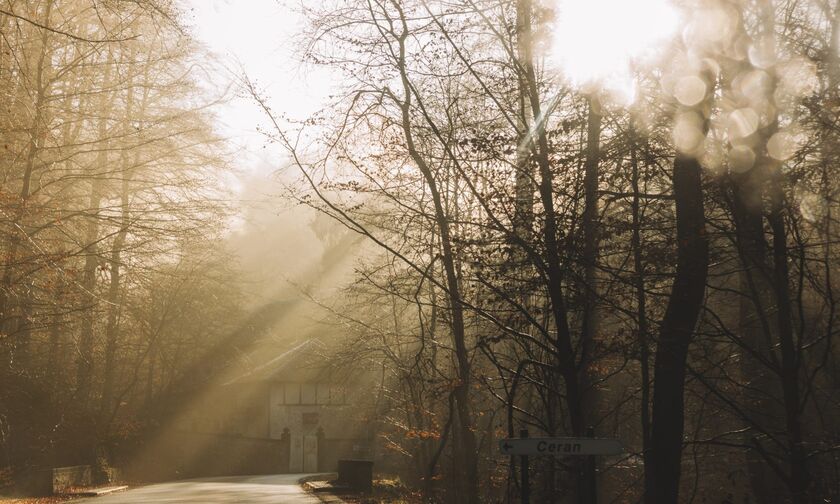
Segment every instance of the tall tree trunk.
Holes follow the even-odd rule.
[[[528,88],[528,98],[532,116],[541,120],[530,129],[533,136],[532,146],[537,165],[539,176],[538,192],[544,213],[542,227],[542,237],[545,253],[547,289],[556,338],[552,343],[554,347],[556,372],[563,380],[566,392],[566,402],[572,434],[582,436],[585,432],[585,414],[578,367],[568,317],[568,311],[563,290],[563,271],[561,263],[556,210],[554,206],[554,184],[550,158],[548,139],[545,127],[549,111],[543,110],[538,91],[532,44],[526,44],[522,64]],[[576,492],[577,498],[582,502],[587,501],[585,473],[581,463],[577,469]],[[530,40],[533,32],[530,17],[526,17],[523,26],[523,36]],[[520,0],[526,12],[532,12],[531,0]]]
[[[767,397],[759,403],[754,420],[772,431],[776,429],[776,418],[783,418],[787,442],[785,453],[788,463],[787,485],[794,503],[804,499],[810,477],[805,452],[802,445],[800,356],[802,348],[796,342],[793,325],[794,311],[791,298],[788,259],[787,231],[784,215],[786,211],[781,163],[768,154],[766,144],[778,129],[778,118],[774,115],[767,126],[758,131],[763,144],[758,154],[758,163],[748,174],[747,183],[739,185],[738,190],[750,192],[740,199],[752,198],[758,202],[744,205],[739,235],[747,241],[748,250],[745,256],[745,270],[757,269],[757,275],[750,275],[755,285],[751,285],[757,308],[753,315],[761,318],[764,330],[761,340],[749,341],[766,361],[756,370],[748,370],[757,382],[756,388]],[[749,468],[754,495],[760,500],[778,499],[779,477],[765,460],[760,468],[754,452]],[[775,16],[774,1],[764,0],[758,3],[759,33],[763,45],[776,54]],[[772,234],[772,268],[767,260],[762,215],[762,185],[768,187],[770,206],[767,218]],[[771,77],[768,93],[772,94],[776,88],[776,81]],[[779,362],[779,366],[775,373],[771,372],[770,364]],[[768,310],[768,306],[775,306],[775,316]],[[764,458],[769,450],[765,447],[760,456]],[[781,402],[777,398],[776,390],[781,390]],[[775,374],[779,379],[778,385],[772,382]],[[777,347],[780,354],[780,361],[774,354]]]
[[[645,499],[648,504],[668,504],[678,502],[684,423],[684,386],[688,350],[702,306],[708,269],[708,239],[706,234],[701,173],[703,169],[694,155],[678,153],[673,164],[673,189],[675,202],[677,237],[677,264],[675,277],[660,331],[654,366],[654,387],[649,462],[646,471],[652,471],[651,478],[646,478]]]
[[[53,311],[50,323],[48,359],[47,360],[49,368],[48,376],[48,380],[52,387],[52,392],[56,394],[60,392],[59,372],[63,367],[63,362],[61,350],[61,333],[64,323],[64,293],[65,287],[63,278],[58,278],[54,294]]]
[[[21,243],[27,239],[25,219],[31,194],[33,177],[46,132],[45,108],[49,91],[47,83],[51,67],[50,30],[42,29],[38,44],[34,83],[33,117],[29,130],[29,139],[26,153],[19,197],[11,225],[11,234],[0,289],[0,329],[13,336],[8,363],[25,369],[28,358],[29,335],[30,294],[28,289],[16,296],[17,315],[13,315],[12,298],[19,266],[17,262]],[[50,0],[45,3],[41,23],[45,26],[49,26],[54,1]]]
[[[650,359],[649,326],[647,316],[647,301],[645,289],[645,269],[642,255],[641,236],[641,223],[642,219],[641,202],[640,173],[638,155],[638,139],[635,128],[631,127],[631,183],[633,194],[631,206],[632,220],[632,226],[631,247],[633,252],[634,278],[634,286],[636,294],[637,330],[637,336],[641,377],[640,422],[641,426],[643,463],[645,467],[651,467],[650,452],[650,434],[651,430],[650,409]],[[652,471],[645,470],[644,475],[644,488],[652,487]]]
[[[115,237],[109,261],[110,273],[110,279],[107,299],[109,303],[105,334],[105,355],[103,373],[103,387],[101,403],[101,410],[105,421],[110,416],[114,408],[113,401],[115,370],[115,361],[119,327],[118,322],[122,307],[121,298],[121,271],[122,251],[127,235],[130,219],[129,196],[129,175],[125,174],[122,182],[121,201],[121,212],[120,229]]]
[[[587,136],[584,169],[584,209],[582,217],[584,277],[584,303],[580,337],[583,399],[587,426],[594,425],[598,415],[598,402],[596,384],[597,378],[593,364],[596,335],[598,330],[597,319],[598,288],[597,283],[597,263],[599,239],[598,206],[598,188],[600,153],[600,140],[602,117],[600,100],[595,94],[588,96],[587,129]]]
[[[788,264],[787,234],[784,217],[785,208],[783,190],[778,179],[780,172],[771,183],[771,211],[768,217],[773,234],[773,256],[774,286],[777,308],[777,320],[781,358],[780,380],[781,379],[785,424],[788,444],[789,486],[792,499],[795,503],[804,502],[810,478],[805,450],[803,444],[803,435],[801,422],[800,363],[801,348],[795,339],[792,319],[793,313],[790,291],[790,278]]]
[[[768,245],[765,238],[763,216],[763,180],[767,175],[763,166],[756,166],[747,173],[733,176],[733,194],[732,213],[735,221],[736,243],[742,266],[739,276],[740,292],[738,329],[742,344],[753,351],[752,355],[746,350],[739,361],[743,378],[750,387],[744,391],[742,402],[744,411],[748,418],[747,426],[757,425],[770,426],[777,415],[774,380],[768,363],[772,362],[772,340],[774,331],[771,322],[772,296],[772,280],[767,255]],[[749,449],[746,453],[747,470],[753,495],[760,502],[767,502],[781,491],[778,478],[757,450]],[[746,444],[751,445],[760,441],[751,427],[745,430]]]
[[[20,189],[10,224],[10,236],[0,288],[0,333],[11,336],[2,340],[2,378],[26,376],[31,370],[29,350],[30,338],[29,318],[31,313],[30,289],[16,285],[19,281],[30,282],[20,269],[27,267],[28,258],[19,257],[22,244],[29,239],[27,217],[32,189],[33,180],[46,134],[47,99],[50,91],[48,84],[51,68],[50,30],[42,29],[35,49],[34,99],[32,105],[32,120],[29,126],[29,132]],[[33,440],[24,414],[23,418],[10,417],[7,434],[8,460],[12,466],[23,465],[31,456],[29,449]],[[48,0],[43,7],[43,14],[40,21],[44,26],[49,26],[54,1]],[[0,408],[4,409],[12,405],[0,404]]]
[[[768,257],[768,245],[764,230],[765,197],[768,179],[773,171],[772,162],[759,149],[756,153],[758,161],[744,173],[731,173],[728,178],[731,188],[730,206],[735,232],[735,245],[741,266],[739,274],[739,299],[737,333],[743,347],[739,361],[741,377],[745,385],[739,400],[745,419],[743,434],[744,444],[766,446],[764,435],[756,430],[755,425],[770,429],[779,414],[775,378],[772,370],[774,337],[776,329],[772,313],[774,308],[772,270]],[[784,491],[778,476],[766,462],[759,449],[749,449],[745,451],[746,467],[752,494],[758,502],[769,502]],[[739,88],[732,88],[739,76],[754,69],[747,60],[733,66],[731,74],[724,77],[728,87],[725,91],[740,107],[746,104]],[[739,27],[740,35],[748,39],[749,35],[741,20]],[[736,138],[731,140],[732,148],[743,140]],[[760,135],[765,135],[770,128],[763,128]]]
[[[434,173],[415,144],[411,115],[413,90],[407,73],[405,40],[408,35],[408,27],[401,11],[401,19],[403,31],[398,39],[399,47],[398,63],[404,95],[399,105],[401,109],[402,127],[407,148],[410,156],[421,172],[432,197],[435,221],[440,239],[441,253],[441,260],[443,264],[451,314],[451,325],[456,364],[457,375],[453,393],[455,398],[456,425],[455,436],[455,467],[463,481],[457,481],[459,487],[463,488],[464,495],[456,496],[459,502],[479,504],[478,469],[478,456],[471,411],[469,393],[471,376],[469,352],[467,347],[463,305],[454,249],[450,232],[450,220]]]
[[[532,141],[530,133],[533,120],[529,103],[528,79],[522,68],[517,68],[518,82],[518,95],[517,126],[519,130],[517,137],[515,188],[515,205],[513,223],[513,232],[523,240],[527,240],[530,236],[533,223],[534,183],[532,164]],[[517,9],[517,55],[522,62],[530,53],[530,14],[528,1],[519,0],[516,5]],[[524,267],[524,252],[520,251],[516,265]]]
[[[535,190],[534,155],[535,144],[531,129],[535,127],[533,111],[530,102],[529,76],[523,63],[529,59],[532,51],[532,43],[531,22],[532,16],[530,0],[516,0],[516,56],[519,63],[516,67],[518,80],[517,97],[517,137],[515,195],[515,206],[512,227],[514,235],[525,243],[533,241]],[[537,273],[529,260],[527,251],[520,247],[515,247],[511,255],[511,268],[516,271],[517,283],[521,289],[518,298],[519,305],[529,311],[539,311],[540,296],[533,293],[531,285],[532,280]],[[541,394],[546,433],[550,436],[555,436],[562,425],[562,418],[558,423],[560,398],[553,394]],[[546,461],[543,485],[546,502],[555,502],[559,497],[557,490],[557,464],[553,458]],[[516,405],[517,396],[513,395],[508,408],[523,407],[527,399],[520,395],[522,402]],[[515,355],[522,342],[510,341],[510,351]],[[516,457],[511,457],[510,474],[516,476]],[[523,323],[517,329],[528,332],[528,323]],[[550,370],[543,370],[546,376],[554,372]],[[508,425],[509,430],[513,436],[513,425]]]
[[[554,207],[553,176],[549,155],[549,148],[542,107],[537,86],[532,49],[528,46],[523,64],[528,87],[528,97],[533,117],[543,118],[531,131],[535,137],[534,150],[539,176],[538,190],[542,207],[545,213],[543,220],[542,237],[545,248],[548,283],[547,288],[551,305],[551,310],[557,336],[554,342],[558,359],[557,368],[565,383],[571,429],[574,435],[583,435],[585,430],[583,418],[580,387],[568,318],[568,312],[562,286],[563,276],[560,258],[560,250],[557,238],[558,230],[556,211]],[[532,30],[530,19],[523,25],[528,37],[531,37]],[[521,0],[528,12],[532,9],[530,0]]]
[[[95,322],[97,318],[98,300],[96,293],[97,271],[99,264],[98,248],[99,225],[97,213],[100,207],[102,196],[102,182],[97,178],[90,182],[89,208],[92,213],[88,220],[85,234],[86,256],[81,283],[85,300],[89,304],[85,307],[80,326],[80,335],[78,348],[76,389],[77,399],[83,403],[87,402],[90,397],[92,377],[94,364]]]
[[[103,373],[103,386],[101,408],[102,414],[107,418],[115,414],[116,409],[112,403],[115,385],[117,343],[119,332],[119,319],[122,308],[121,296],[122,262],[122,254],[130,224],[130,184],[140,156],[136,151],[130,163],[126,148],[121,153],[122,179],[120,197],[120,227],[115,237],[109,259],[110,277],[108,296],[109,306],[105,334],[105,358]],[[124,121],[126,128],[130,128],[135,115],[134,106],[134,95],[135,91],[133,79],[129,78],[126,95],[126,108]],[[144,89],[136,116],[143,117],[146,111],[149,93],[148,87],[149,75],[147,68],[143,78]],[[135,57],[135,51],[130,51],[131,58]]]
[[[89,304],[86,308],[81,320],[77,368],[76,394],[79,401],[86,403],[90,398],[94,365],[95,329],[99,299],[96,293],[97,274],[100,263],[98,242],[100,228],[99,215],[104,189],[104,173],[107,169],[108,157],[107,151],[110,141],[106,138],[108,134],[108,114],[115,98],[113,93],[110,100],[106,99],[109,93],[103,93],[100,112],[103,116],[99,119],[98,130],[98,141],[102,144],[96,157],[91,180],[88,207],[89,213],[85,234],[85,261],[82,280],[83,294]],[[112,60],[113,55],[109,54],[104,61],[105,67],[102,79],[103,91],[110,84]]]

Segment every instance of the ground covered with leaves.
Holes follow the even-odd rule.
[[[70,501],[78,499],[78,497],[70,496],[59,496],[37,497],[8,497],[0,496],[0,504],[51,504]]]

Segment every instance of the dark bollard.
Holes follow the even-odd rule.
[[[373,461],[368,460],[348,459],[338,460],[338,477],[337,484],[343,486],[362,492],[372,492],[372,473]]]

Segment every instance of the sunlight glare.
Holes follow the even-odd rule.
[[[676,10],[668,0],[557,0],[556,17],[551,55],[568,79],[575,85],[584,87],[593,85],[633,95],[633,80],[631,74],[631,64],[636,64],[658,52],[677,31],[679,17]]]

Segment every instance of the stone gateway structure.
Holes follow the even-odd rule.
[[[366,458],[372,456],[372,431],[360,418],[361,411],[353,394],[355,380],[346,374],[338,374],[323,365],[323,345],[317,340],[310,338],[251,371],[226,382],[205,399],[205,404],[188,420],[187,430],[202,435],[216,435],[221,443],[231,443],[231,437],[255,443],[262,441],[280,447],[278,456],[279,472],[301,473],[302,472],[335,471],[340,458]]]

